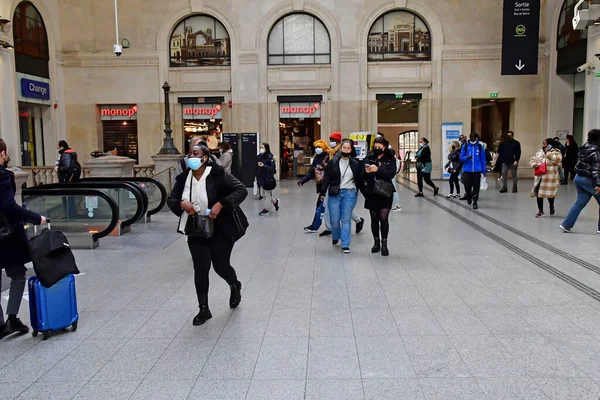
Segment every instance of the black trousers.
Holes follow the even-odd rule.
[[[451,175],[449,179],[450,193],[451,194],[455,193],[454,192],[454,186],[456,189],[456,194],[460,194],[459,177],[459,172],[455,172],[457,173],[451,173]]]
[[[465,192],[467,199],[471,200],[475,203],[479,202],[478,201],[480,189],[481,179],[481,173],[477,172],[463,172],[463,183],[465,187]]]
[[[212,263],[216,273],[230,285],[234,284],[238,282],[236,272],[230,263],[230,259],[234,243],[214,235],[211,239],[204,239],[193,237],[188,237],[188,243],[194,266],[195,276],[194,276],[199,305],[208,305],[209,277],[210,268]]]
[[[417,174],[419,193],[423,193],[423,181],[433,188],[435,190],[436,186],[431,179],[431,173],[421,172],[418,171]]]

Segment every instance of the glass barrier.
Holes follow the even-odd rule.
[[[80,180],[80,182],[130,182],[135,184],[147,194],[148,198],[148,210],[147,215],[150,216],[159,212],[166,204],[168,193],[164,186],[158,181],[152,178],[146,177],[96,177],[92,178],[85,178]]]
[[[30,188],[23,190],[22,196],[25,207],[48,218],[51,222],[52,229],[58,230],[66,234],[81,234],[86,233],[91,234],[94,241],[108,235],[117,227],[119,220],[119,209],[115,200],[103,191],[96,189],[59,188],[49,189]],[[28,226],[28,229],[33,229],[33,226]]]
[[[101,190],[115,200],[118,208],[118,213],[122,228],[128,227],[141,219],[146,215],[148,208],[148,197],[144,191],[139,188],[136,184],[128,182],[108,182],[104,181],[90,182],[81,182],[61,183],[38,186],[37,189],[43,190],[48,189],[67,189],[72,188],[95,189]],[[74,210],[72,205],[66,204],[69,210]],[[76,208],[80,209],[81,205]]]

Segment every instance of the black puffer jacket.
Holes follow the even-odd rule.
[[[580,176],[593,179],[597,187],[600,187],[600,144],[598,143],[587,142],[579,149],[578,158],[578,162],[576,166],[577,174]]]

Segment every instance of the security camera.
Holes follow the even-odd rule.
[[[600,58],[600,53],[596,54],[595,53],[595,58],[596,56],[599,60]]]
[[[113,47],[114,54],[118,57],[122,55],[122,46],[118,44],[114,44]]]
[[[577,68],[577,72],[579,73],[583,72],[587,70],[591,67],[591,64],[588,62],[582,65]]]

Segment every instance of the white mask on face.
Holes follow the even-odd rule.
[[[335,148],[337,146],[337,142],[331,141],[333,142],[328,143],[330,144],[330,147]]]
[[[259,151],[260,154],[264,154],[265,153],[265,149],[263,148],[262,147]]]
[[[321,148],[316,148],[315,151],[316,154],[319,155],[323,153],[323,149]]]

